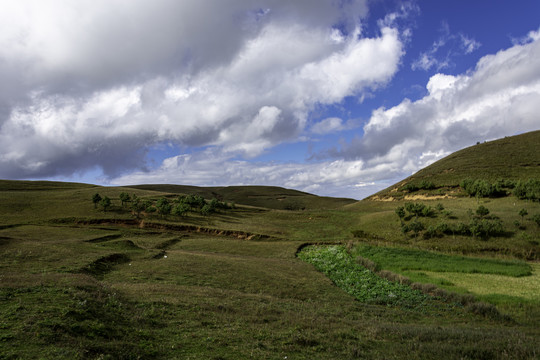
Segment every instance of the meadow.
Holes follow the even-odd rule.
[[[0,181],[0,312],[0,359],[240,359],[249,358],[280,359],[497,358],[534,359],[540,352],[537,342],[539,317],[538,266],[524,256],[539,236],[532,223],[522,230],[514,229],[510,237],[497,237],[486,240],[447,236],[434,239],[402,235],[395,209],[401,202],[350,201],[324,209],[324,200],[306,201],[304,210],[276,209],[272,206],[288,199],[281,191],[258,189],[268,199],[268,207],[238,204],[234,209],[221,210],[207,217],[193,212],[184,217],[143,213],[139,219],[120,203],[119,196],[123,191],[153,202],[165,196],[173,200],[178,194],[154,189],[97,187],[89,185]],[[468,305],[383,280],[393,295],[384,299],[377,295],[369,300],[339,286],[339,281],[298,256],[310,244],[337,246],[347,260],[343,268],[357,274],[365,271],[357,257],[371,258],[381,270],[389,270],[428,283],[476,298]],[[509,197],[485,203],[500,217],[520,220]],[[476,199],[463,198],[444,201],[445,208],[452,209],[457,221],[467,218],[467,209],[476,204]],[[106,212],[94,206],[91,200],[96,191],[114,201]],[[395,261],[385,261],[393,251],[403,258],[399,267]],[[517,200],[534,214],[539,204]],[[424,267],[411,267],[410,251]],[[486,276],[495,276],[492,289],[486,290]],[[381,282],[381,277],[373,272],[369,281]],[[456,273],[464,266],[471,270]]]

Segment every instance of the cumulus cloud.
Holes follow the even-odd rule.
[[[403,52],[398,30],[387,26],[381,27],[379,37],[362,37],[359,20],[367,14],[366,1],[255,1],[247,0],[180,2],[169,0],[124,2],[119,0],[75,1],[64,0],[36,1],[10,2],[0,14],[0,74],[4,80],[0,85],[0,177],[39,177],[65,175],[100,166],[107,177],[114,177],[129,169],[145,169],[145,155],[150,146],[171,141],[179,146],[214,146],[230,156],[254,157],[275,144],[295,138],[306,128],[309,113],[315,106],[340,102],[346,97],[375,89],[387,83],[396,72]]]
[[[355,139],[341,149],[330,152],[334,156],[351,160],[364,159],[366,169],[383,165],[400,167],[404,174],[411,173],[452,152],[480,141],[493,139],[539,129],[538,114],[540,110],[540,39],[531,36],[528,43],[516,45],[492,55],[485,56],[478,61],[476,68],[465,74],[454,76],[439,73],[431,77],[427,85],[428,96],[413,102],[405,98],[400,104],[388,109],[384,108],[376,109],[363,129],[363,136]]]
[[[228,155],[213,148],[195,154],[175,156],[165,160],[161,167],[150,173],[142,171],[114,179],[114,184],[165,182],[208,185],[256,184],[285,186],[329,196],[343,196],[343,194],[360,199],[386,187],[458,149],[483,141],[538,129],[540,107],[540,40],[532,35],[528,41],[480,59],[475,68],[464,74],[456,76],[439,73],[432,76],[426,85],[428,95],[414,102],[406,99],[394,107],[376,109],[363,128],[363,134],[341,148],[330,150],[313,163],[282,163],[274,162],[256,163],[234,160]],[[313,134],[323,134],[342,129],[345,125],[341,118],[327,118],[310,128]],[[274,110],[268,108],[269,115],[274,114]]]

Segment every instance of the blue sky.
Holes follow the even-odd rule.
[[[493,1],[297,0],[132,1],[128,6],[121,0],[24,0],[3,2],[0,17],[0,178],[76,181],[107,185],[169,183],[208,186],[245,185],[276,185],[324,195],[362,199],[458,149],[483,141],[540,129],[540,2],[532,0]]]

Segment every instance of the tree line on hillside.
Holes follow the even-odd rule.
[[[135,194],[131,195],[127,193],[123,192],[118,196],[121,203],[121,208],[131,210],[138,219],[143,212],[147,214],[157,213],[163,217],[170,214],[183,217],[187,216],[191,212],[195,212],[207,216],[220,210],[234,209],[236,205],[220,201],[214,198],[209,201],[198,195],[182,195],[171,201],[164,196],[156,200],[146,199],[142,199]],[[99,193],[93,194],[92,201],[95,208],[101,207],[105,212],[112,207],[112,200],[107,196],[102,197]]]
[[[459,185],[463,190],[467,194],[471,197],[484,198],[491,198],[504,197],[509,195],[513,195],[522,200],[540,201],[540,179],[536,179],[520,180],[516,181],[507,179],[499,179],[493,182],[482,179],[476,179],[468,178],[461,181]],[[431,190],[438,189],[434,182],[423,180],[420,182],[410,182],[399,189],[410,193],[422,190]]]
[[[503,223],[500,218],[494,215],[490,215],[490,210],[481,204],[475,211],[468,210],[469,223],[462,222],[451,224],[444,222],[426,227],[418,218],[429,217],[434,218],[441,214],[449,219],[455,219],[451,211],[445,210],[443,205],[440,203],[434,208],[421,203],[410,203],[410,202],[395,208],[395,213],[399,217],[403,234],[412,233],[415,238],[423,232],[423,237],[427,239],[435,237],[441,237],[444,235],[453,235],[469,236],[486,240],[491,237],[505,235],[505,231]],[[522,220],[521,222],[517,221],[514,224],[517,228],[524,229],[524,224],[525,218],[528,214],[527,210],[523,208],[518,213]],[[536,214],[530,218],[540,228],[540,214]]]

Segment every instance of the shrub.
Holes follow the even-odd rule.
[[[99,204],[100,204],[103,208],[104,213],[111,205],[112,204],[110,198],[106,196],[105,196],[100,200]]]
[[[201,215],[206,216],[207,216],[214,212],[216,210],[213,208],[208,204],[207,204],[203,206],[200,211]]]
[[[417,216],[415,217],[422,216],[425,206],[424,204],[420,203],[405,203],[405,209],[411,214]]]
[[[172,207],[168,200],[166,198],[162,197],[157,201],[156,206],[157,209],[161,215],[165,215],[170,214]]]
[[[102,199],[102,198],[99,193],[97,193],[93,195],[92,200],[94,204],[94,208],[97,208],[97,204],[99,204]]]
[[[121,206],[123,207],[125,204],[126,203],[131,201],[131,197],[128,193],[122,192],[119,196],[119,197],[121,201]]]
[[[531,219],[540,227],[540,214],[535,214]]]
[[[424,230],[425,227],[424,226],[421,222],[416,221],[409,223],[408,228],[409,230],[414,232],[415,236],[417,236],[420,231]]]
[[[419,190],[419,188],[416,184],[410,183],[407,184],[400,189],[403,190],[410,192],[414,192]]]
[[[499,182],[492,184],[485,180],[479,180],[465,179],[460,183],[460,187],[464,189],[466,193],[470,196],[482,197],[499,197],[508,195],[504,189],[503,189]]]
[[[436,188],[435,184],[434,183],[430,181],[422,180],[419,184],[413,183],[409,183],[403,186],[400,190],[404,191],[408,191],[409,193],[417,191],[422,189],[425,190],[432,190]]]
[[[460,235],[464,235],[465,236],[470,235],[470,230],[468,225],[464,223],[459,223],[456,227],[455,229],[455,233]]]
[[[442,213],[445,217],[450,219],[451,218],[456,218],[453,215],[452,211],[447,210],[443,210]]]
[[[439,223],[436,228],[437,231],[444,234],[448,234],[452,233],[452,230],[448,224],[444,223]]]
[[[512,189],[515,187],[516,183],[515,181],[507,179],[498,179],[495,184],[500,188],[505,188]]]
[[[429,190],[435,189],[435,184],[433,182],[424,180],[420,183],[419,187],[420,189]]]
[[[173,215],[182,216],[182,217],[186,215],[189,210],[190,209],[188,204],[184,203],[179,203],[172,209],[172,213]]]
[[[474,220],[469,226],[469,231],[473,237],[478,237],[486,239],[492,236],[502,235],[503,231],[503,223],[499,220],[489,220],[483,219],[481,220]]]
[[[405,212],[404,207],[400,206],[401,207],[396,208],[395,213],[397,214],[400,219],[404,218],[406,213]]]
[[[427,206],[425,206],[422,210],[422,216],[425,217],[430,217],[434,216],[434,211],[431,207]]]
[[[535,201],[540,201],[540,179],[530,179],[526,181],[518,181],[513,191],[513,194],[520,199],[530,200]]]
[[[482,205],[480,205],[477,209],[475,213],[481,217],[483,217],[489,214],[490,211],[485,207]]]

